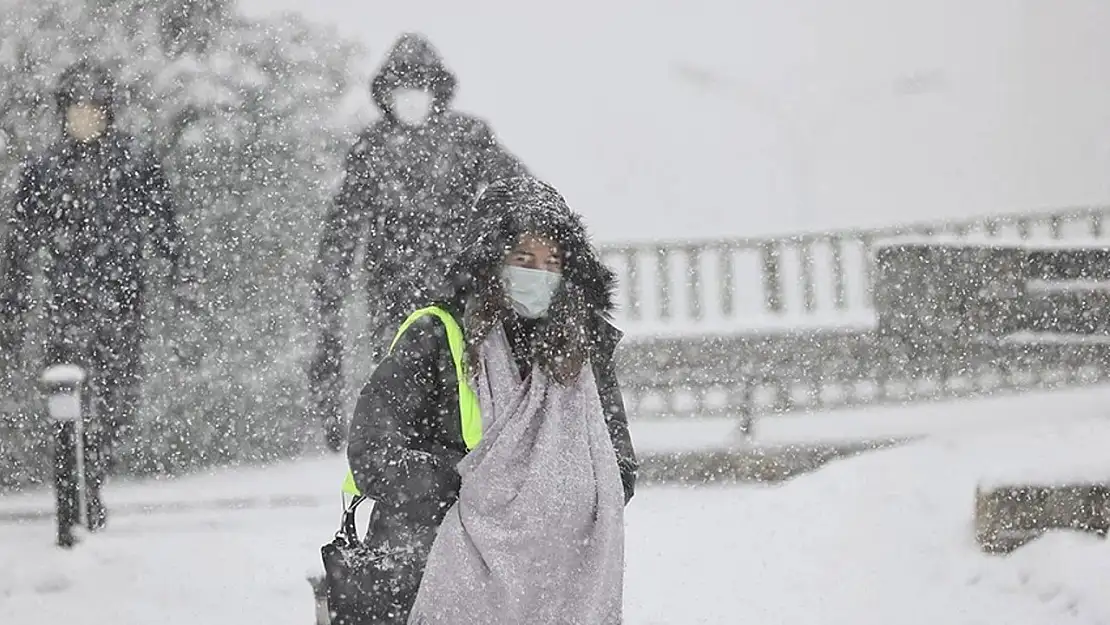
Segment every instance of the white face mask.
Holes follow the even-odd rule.
[[[398,88],[393,91],[392,113],[403,124],[413,127],[421,126],[425,123],[431,112],[434,100],[433,94],[429,90],[406,88]]]
[[[509,265],[505,265],[502,271],[502,278],[506,292],[515,312],[525,318],[538,318],[546,315],[550,306],[556,290],[562,281],[562,275],[554,272],[526,268]]]
[[[107,117],[103,110],[95,106],[86,104],[72,104],[65,110],[65,127],[70,136],[81,142],[88,142],[100,136],[107,130]]]

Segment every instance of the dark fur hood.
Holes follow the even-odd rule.
[[[530,176],[523,176],[495,181],[481,194],[473,207],[464,249],[452,273],[452,286],[467,293],[481,290],[482,286],[497,279],[505,255],[520,235],[527,232],[544,235],[558,242],[564,257],[564,279],[581,290],[589,312],[609,318],[615,307],[616,276],[613,271],[604,265],[597,250],[592,244],[580,215],[571,210],[562,195],[549,184]]]
[[[525,176],[498,180],[485,189],[475,203],[467,231],[466,244],[455,265],[449,280],[454,292],[449,299],[457,310],[465,310],[468,341],[474,347],[483,340],[495,323],[507,314],[500,279],[504,258],[522,233],[530,233],[544,236],[557,242],[563,255],[563,282],[556,293],[545,326],[540,361],[562,381],[570,379],[585,361],[595,355],[599,330],[608,325],[615,306],[616,278],[614,272],[603,264],[599,254],[590,241],[581,217],[570,209],[562,195],[552,186],[533,177]]]

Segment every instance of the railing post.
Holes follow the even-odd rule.
[[[754,402],[755,387],[754,380],[746,375],[740,382],[740,388],[736,393],[739,397],[739,402],[734,401],[728,402],[733,406],[739,420],[737,427],[737,434],[745,441],[751,441],[754,436],[756,409]]]
[[[1024,217],[1017,220],[1016,224],[1019,237],[1023,240],[1028,240],[1031,236],[1031,224],[1029,219]]]
[[[799,256],[800,276],[802,291],[803,308],[806,313],[813,313],[816,308],[816,292],[813,262],[813,246],[815,241],[803,237],[798,243],[797,250]]]
[[[832,262],[832,273],[834,304],[836,310],[843,311],[847,309],[847,298],[843,248],[844,244],[843,238],[839,236],[830,238]]]
[[[625,286],[628,304],[628,318],[632,320],[637,320],[641,318],[641,313],[639,291],[639,256],[637,248],[630,246],[624,253],[627,270],[627,275]]]
[[[702,317],[701,287],[702,289],[701,270],[701,249],[696,243],[687,248],[686,252],[688,273],[687,277],[689,304],[689,313],[694,320],[700,320]]]
[[[733,314],[734,300],[733,249],[727,245],[722,245],[718,250],[719,255],[720,285],[720,300],[722,316],[729,317]]]
[[[874,269],[873,247],[874,243],[873,238],[869,235],[864,235],[859,238],[862,250],[861,258],[862,274],[864,293],[864,301],[866,306],[870,307],[874,307],[874,287],[873,283]]]
[[[662,320],[669,319],[671,310],[670,302],[671,292],[671,283],[669,266],[669,262],[670,251],[664,247],[660,246],[655,248],[656,259],[657,263],[658,308],[659,318]]]
[[[761,246],[763,281],[766,311],[778,314],[783,312],[782,288],[780,274],[780,254],[777,241],[765,241]]]

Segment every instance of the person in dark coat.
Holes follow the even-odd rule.
[[[79,61],[65,70],[58,81],[54,99],[62,122],[62,136],[48,151],[24,166],[14,206],[0,230],[0,359],[9,370],[24,340],[26,312],[32,304],[32,283],[37,253],[45,251],[43,270],[47,292],[44,305],[48,327],[47,364],[73,363],[87,369],[96,401],[85,414],[85,453],[91,528],[104,524],[104,511],[97,496],[110,462],[111,448],[133,421],[139,394],[144,292],[144,251],[147,246],[170,262],[175,280],[184,279],[181,229],[176,216],[171,191],[157,158],[116,129],[115,83],[109,70],[91,61]]]
[[[521,177],[494,182],[477,200],[479,218],[470,229],[470,241],[449,272],[450,295],[429,301],[451,313],[465,333],[467,371],[474,371],[484,339],[503,328],[522,380],[538,369],[562,384],[573,384],[584,367],[591,366],[605,426],[615,457],[625,505],[633,496],[638,466],[614,364],[614,351],[623,334],[610,322],[616,279],[590,245],[583,225],[554,188],[533,178]],[[436,530],[458,497],[463,480],[455,466],[468,455],[461,430],[457,376],[443,322],[432,316],[423,316],[405,330],[362,388],[351,424],[347,458],[358,490],[374,501],[366,542],[370,552],[386,558],[368,572],[370,595],[376,606],[367,624],[404,624],[413,605]],[[508,265],[551,272],[553,289],[518,297],[501,276]],[[536,238],[555,243],[555,254],[538,253],[529,242]]]
[[[342,439],[339,423],[342,366],[340,334],[342,308],[357,250],[363,248],[371,339],[379,349],[385,349],[385,334],[418,302],[440,289],[446,261],[458,253],[462,233],[475,197],[484,186],[497,179],[527,173],[523,165],[498,142],[484,120],[451,109],[457,80],[432,45],[422,36],[410,33],[400,36],[372,81],[371,95],[382,116],[361,134],[347,156],[344,182],[325,219],[314,277],[315,300],[321,326],[317,350],[308,377],[319,415],[325,422],[330,446],[337,451]]]

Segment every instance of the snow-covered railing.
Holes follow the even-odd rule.
[[[756,416],[867,405],[896,404],[1099,383],[1110,379],[1110,338],[1095,336],[1010,336],[996,340],[946,342],[923,349],[879,329],[874,307],[877,252],[893,244],[919,240],[964,246],[978,243],[1037,248],[1110,246],[1105,226],[1110,209],[1100,207],[909,225],[895,228],[848,230],[776,238],[656,242],[606,246],[601,252],[621,278],[619,324],[629,335],[617,359],[626,402],[634,418],[734,416],[742,430],[752,430]]]
[[[1069,336],[1015,335],[999,339],[942,345],[924,353],[903,342],[883,337],[878,332],[829,329],[722,337],[697,337],[632,340],[622,347],[617,364],[628,413],[634,419],[734,417],[740,430],[751,431],[757,418],[770,415],[870,406],[893,405],[1105,384],[1110,378],[1110,336]]]
[[[1085,207],[1038,213],[1004,214],[970,219],[927,222],[884,228],[843,230],[764,238],[736,238],[694,241],[675,240],[602,245],[602,257],[619,275],[619,298],[618,323],[633,336],[731,335],[736,333],[789,328],[866,327],[874,323],[872,284],[875,245],[904,237],[921,238],[1067,241],[1076,243],[1106,241],[1110,207]]]

